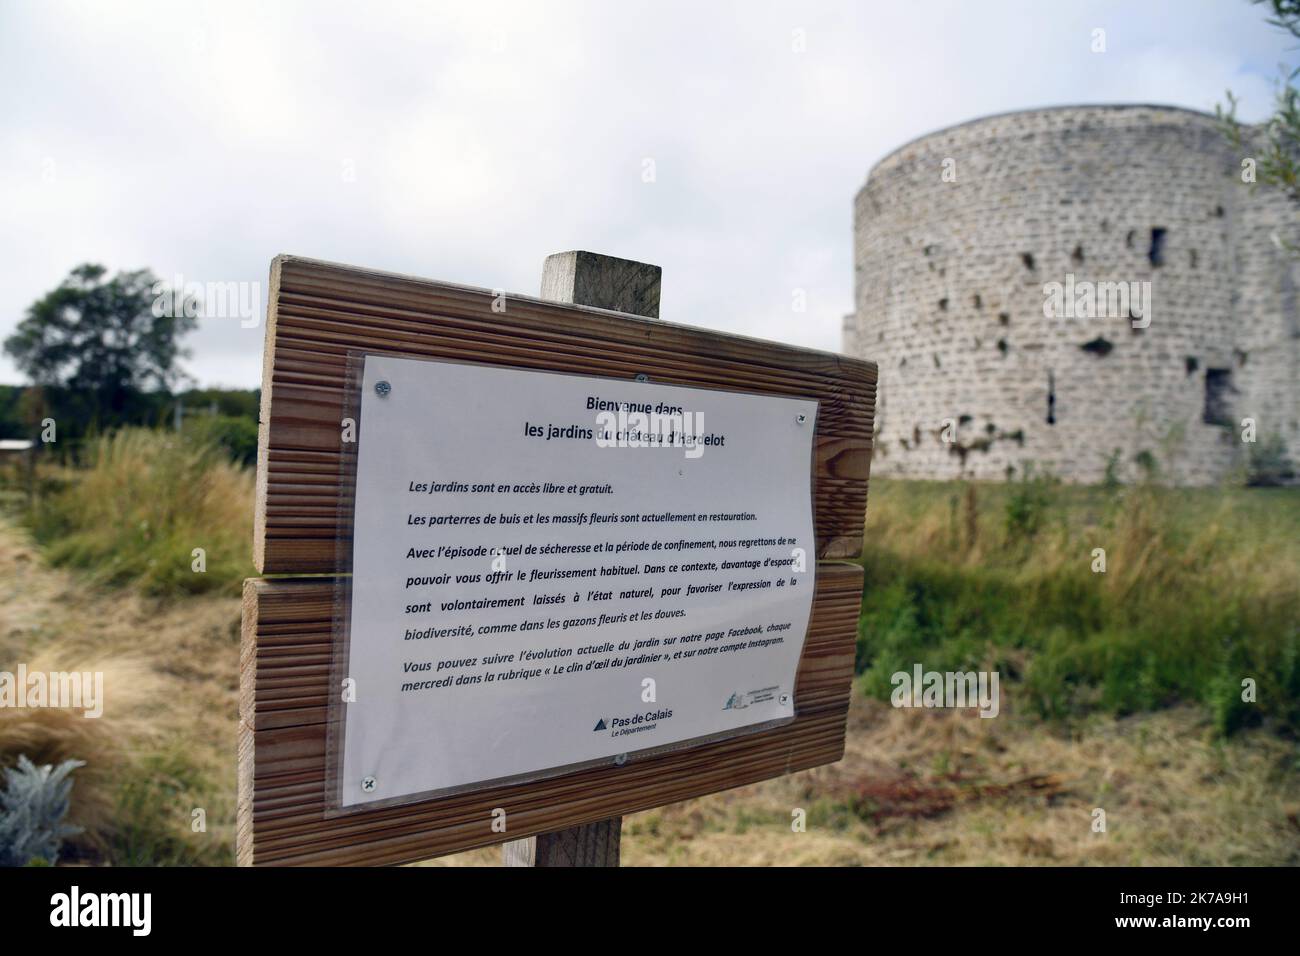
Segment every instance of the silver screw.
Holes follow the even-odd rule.
[[[386,396],[391,392],[392,388],[391,384],[387,380],[376,381],[375,388],[376,393],[381,396]]]
[[[376,789],[377,783],[375,776],[365,776],[361,782],[361,787],[362,791],[368,793],[372,792]]]
[[[789,694],[781,694],[780,697],[780,703],[783,705],[787,704],[789,700]]]
[[[804,414],[799,414],[796,418],[797,424],[801,425],[805,424],[807,420],[807,416]]]
[[[614,762],[616,766],[621,766],[625,764],[627,760],[627,754],[625,753],[615,755]]]
[[[640,382],[648,382],[648,376],[644,373],[639,373],[635,375],[635,381]]]

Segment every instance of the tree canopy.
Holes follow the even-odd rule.
[[[1294,82],[1300,74],[1300,66],[1292,68],[1283,67],[1283,74],[1277,85],[1273,114],[1256,130],[1250,130],[1237,120],[1237,100],[1230,90],[1227,94],[1228,106],[1215,108],[1228,139],[1236,150],[1257,152],[1257,181],[1280,188],[1294,201],[1300,202],[1300,94]],[[1255,4],[1267,5],[1272,15],[1266,18],[1268,23],[1300,39],[1300,0],[1250,0]]]
[[[180,338],[197,327],[197,319],[185,310],[157,309],[159,280],[148,270],[119,272],[110,279],[103,265],[86,263],[75,268],[59,286],[32,304],[16,329],[4,342],[4,349],[35,384],[61,389],[79,396],[91,415],[106,422],[124,418],[143,392],[153,389],[169,390],[186,377],[177,363],[189,353],[180,346]]]

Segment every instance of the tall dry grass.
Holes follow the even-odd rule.
[[[132,765],[133,752],[156,741],[158,728],[143,713],[162,696],[163,683],[144,661],[127,655],[84,659],[66,647],[44,648],[25,662],[28,673],[82,672],[103,674],[103,717],[86,717],[81,709],[57,707],[0,708],[0,766],[10,766],[23,754],[35,763],[56,765],[68,759],[84,761],[85,766],[74,772],[72,798],[67,822],[84,830],[73,845],[74,852],[100,857],[107,855],[122,830],[117,793],[124,770]]]
[[[92,441],[83,468],[68,471],[61,488],[40,498],[30,513],[30,526],[50,562],[82,570],[99,583],[136,585],[143,593],[161,595],[215,591],[237,595],[242,580],[252,574],[251,559],[253,473],[232,463],[225,451],[213,443],[148,429],[124,429]],[[196,549],[202,549],[206,571],[194,571]]]
[[[232,858],[239,582],[251,573],[252,473],[234,465],[220,447],[201,440],[145,430],[126,430],[95,440],[82,458],[83,466],[56,474],[23,517],[28,532],[7,522],[0,526],[0,669],[14,670],[20,661],[31,671],[103,671],[105,682],[104,716],[89,720],[76,710],[49,708],[0,710],[0,766],[13,764],[21,753],[41,764],[77,758],[86,764],[74,773],[70,822],[86,829],[69,843],[69,859],[125,865],[228,863]],[[194,549],[204,550],[206,570],[195,571]],[[206,827],[196,828],[196,811],[201,811]]]

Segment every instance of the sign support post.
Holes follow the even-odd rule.
[[[582,251],[571,251],[549,255],[544,263],[540,297],[547,300],[589,306],[658,319],[662,269],[658,266]],[[506,843],[502,847],[503,864],[507,866],[556,867],[618,867],[620,858],[621,816]]]

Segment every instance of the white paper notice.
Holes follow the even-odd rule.
[[[810,466],[817,402],[613,379],[369,356],[364,361],[357,453],[352,593],[339,785],[341,807],[387,801],[594,762],[793,719],[795,675],[811,611],[815,569]]]

